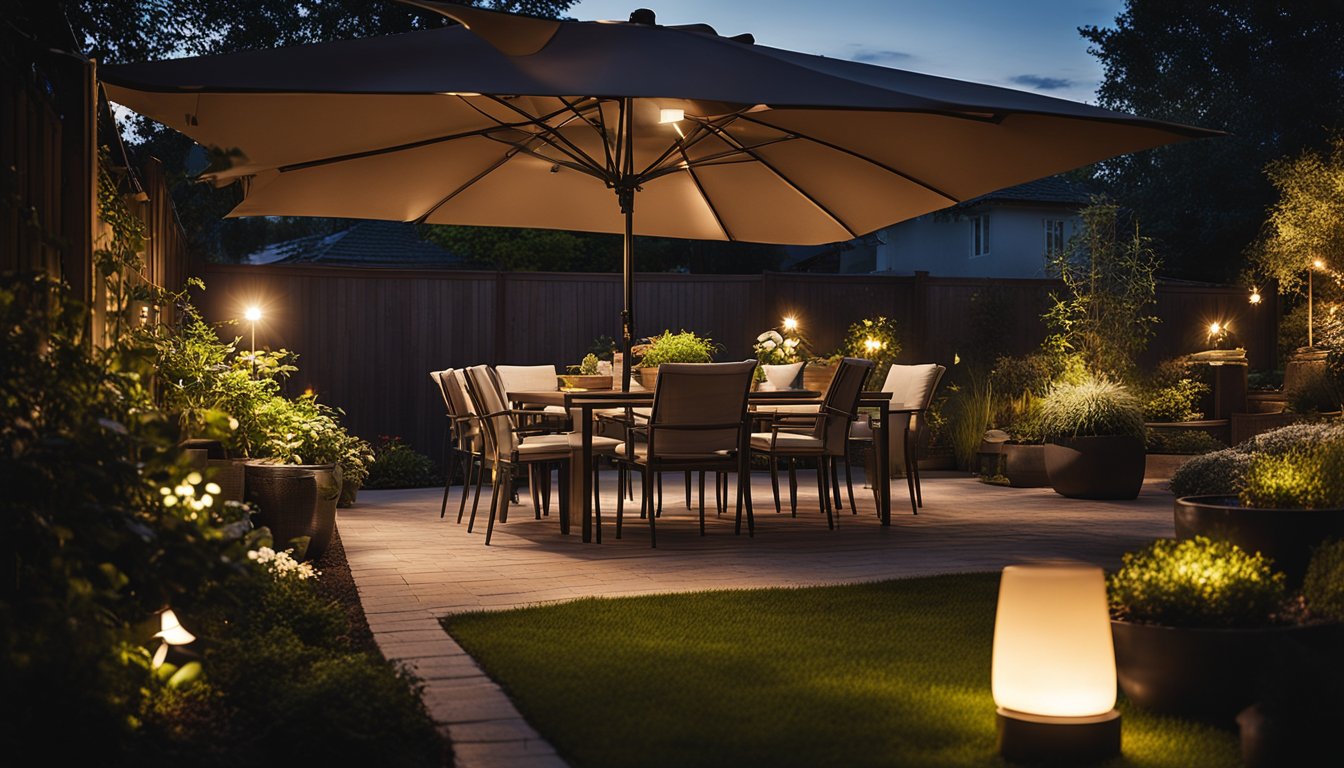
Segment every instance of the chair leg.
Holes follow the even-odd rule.
[[[538,466],[538,470],[541,477],[541,487],[542,509],[543,515],[548,516],[551,504],[551,464],[545,463]]]
[[[472,471],[475,466],[474,454],[466,451],[462,451],[462,490],[457,519],[457,523],[460,524],[464,513],[466,500],[473,482],[472,477]]]
[[[705,509],[704,501],[705,483],[705,476],[703,471],[699,471],[699,513],[700,535],[705,536],[705,517],[704,513]],[[691,473],[687,472],[687,478],[689,479]]]
[[[511,469],[500,470],[496,468],[490,516],[488,522],[485,543],[488,547],[490,543],[497,513],[501,508],[506,509],[509,502],[509,489],[512,483]]]
[[[601,519],[600,492],[599,481],[599,469],[595,459],[592,474],[593,505],[595,532],[595,539],[598,544],[602,544]],[[568,519],[568,515],[564,515],[563,519]]]
[[[918,464],[918,456],[912,458],[911,463],[911,470],[913,474],[915,484],[917,505],[920,509],[923,506],[922,499],[921,477]]]
[[[648,520],[650,535],[651,548],[656,548],[656,524],[655,520],[658,515],[656,510],[650,508],[648,512]],[[647,477],[650,469],[646,468],[645,473],[646,480],[645,487],[650,489],[650,484]],[[652,494],[646,493],[646,497],[650,504],[652,504]],[[659,489],[661,492],[661,482],[659,482]],[[661,479],[661,472],[659,476]]]
[[[663,507],[663,472],[656,472],[657,498],[657,502],[656,509],[651,509],[649,513],[656,515],[660,515]]]
[[[817,465],[816,469],[817,477],[818,498],[823,512],[827,515],[828,521],[828,528],[833,528],[829,491],[827,487],[827,474],[826,461],[824,456],[817,457]]]
[[[770,465],[771,479],[774,502],[777,514],[781,513],[781,508],[778,473],[778,460],[772,456],[770,459]]]
[[[454,457],[449,437],[445,436],[444,444],[445,456],[445,483],[442,501],[440,519],[445,518],[449,494],[452,484],[452,465]]]
[[[829,473],[828,482],[828,486],[831,490],[832,496],[834,502],[833,506],[837,513],[843,509],[843,507],[837,473],[837,467],[833,457],[828,457]]]
[[[685,473],[685,505],[688,510],[691,509],[692,479],[692,472],[688,469]]]
[[[797,491],[796,460],[793,458],[789,458],[789,483],[791,510],[791,515],[796,518],[797,508]]]
[[[618,488],[617,501],[616,524],[616,538],[620,540],[623,518],[623,510],[625,498],[625,491],[630,474],[625,464],[618,464]]]
[[[528,466],[528,473],[529,493],[534,509],[534,519],[540,520],[542,516],[541,511],[541,504],[539,498],[540,480],[541,466],[536,464],[532,464]]]
[[[846,483],[851,513],[857,515],[857,508],[855,502],[850,456],[847,454],[844,461]]]
[[[472,532],[474,522],[478,508],[480,493],[484,479],[484,460],[483,455],[477,457],[478,461],[475,483],[475,488],[471,510],[471,514],[468,523],[468,533]],[[465,502],[466,491],[464,487],[463,501]]]

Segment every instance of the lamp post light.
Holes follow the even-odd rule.
[[[993,639],[991,686],[996,708],[999,752],[1009,760],[1077,763],[1102,759],[1120,753],[1121,738],[1120,715],[1116,708],[1116,668],[1103,571],[1098,567],[1077,562],[1006,566],[1002,572]]]
[[[245,311],[244,317],[250,323],[251,329],[251,351],[249,361],[252,374],[255,376],[255,333],[256,323],[261,319],[262,315],[261,309],[256,304],[248,307]]]

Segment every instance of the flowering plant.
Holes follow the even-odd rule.
[[[782,365],[800,361],[803,350],[803,339],[795,333],[787,330],[783,333],[775,329],[771,329],[761,333],[752,347],[756,357],[760,363],[770,365]]]
[[[293,550],[276,551],[269,547],[262,547],[256,550],[252,550],[247,553],[248,559],[257,563],[266,569],[277,578],[294,578],[300,580],[306,580],[321,575],[310,563],[297,561],[291,554]]]

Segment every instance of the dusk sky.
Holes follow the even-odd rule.
[[[647,7],[656,12],[659,24],[708,23],[724,36],[750,32],[759,44],[1035,92],[1094,104],[1102,70],[1097,60],[1086,52],[1087,43],[1076,31],[1083,25],[1113,26],[1125,0],[826,0],[673,0],[660,4],[655,0],[580,0],[567,14],[579,20],[627,19],[634,8]]]

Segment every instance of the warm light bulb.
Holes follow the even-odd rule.
[[[1209,325],[1209,333],[1212,335],[1216,335],[1222,330],[1222,326],[1218,322],[1214,322]]]
[[[660,111],[660,117],[659,121],[661,124],[676,123],[684,120],[684,110],[680,108],[662,108]]]
[[[161,630],[153,636],[162,638],[163,642],[172,645],[185,645],[193,642],[196,638],[182,626],[172,609],[165,609],[161,615]]]
[[[256,322],[260,320],[262,316],[262,313],[260,308],[256,306],[250,306],[245,311],[244,318],[250,322]]]
[[[1324,261],[1320,259],[1316,259],[1311,263],[1314,268],[1319,270],[1324,268]]]
[[[784,329],[788,331],[795,331],[798,327],[798,321],[792,316],[783,318],[782,324]]]
[[[880,341],[870,338],[865,341],[865,347],[870,352],[874,352],[880,349],[882,345]]]
[[[1250,304],[1258,304],[1262,302],[1262,298],[1257,288],[1253,288],[1249,298]]]

